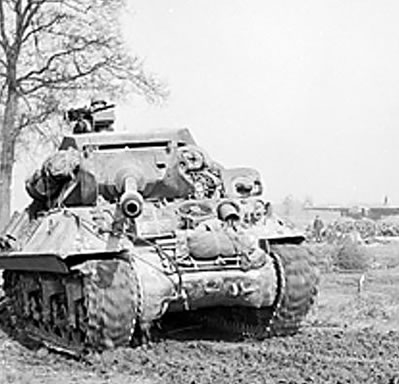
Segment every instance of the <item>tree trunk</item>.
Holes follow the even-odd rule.
[[[16,139],[15,130],[17,110],[18,96],[16,90],[9,86],[8,91],[8,95],[5,106],[3,120],[0,129],[0,231],[4,228],[10,218],[11,200],[11,194],[12,172],[15,159],[15,143]]]

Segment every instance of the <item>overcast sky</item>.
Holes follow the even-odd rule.
[[[300,199],[310,195],[317,204],[331,203],[350,204],[357,202],[381,203],[386,194],[392,204],[399,204],[399,0],[134,0],[127,0],[129,11],[124,13],[122,22],[129,49],[143,58],[147,69],[157,74],[168,83],[172,95],[163,107],[151,106],[138,97],[119,111],[119,127],[128,131],[188,127],[198,142],[216,160],[228,167],[249,166],[259,169],[265,182],[267,197],[277,203],[290,194]],[[13,209],[21,209],[28,201],[22,181],[32,170],[33,164],[19,164],[16,169],[17,182],[14,189]]]
[[[301,199],[310,194],[317,203],[381,202],[386,194],[392,203],[399,203],[399,25],[399,2],[379,0],[311,0],[307,1],[289,0],[128,0],[131,10],[123,20],[131,50],[145,58],[146,67],[168,82],[171,92],[169,102],[162,108],[148,106],[137,98],[121,115],[125,130],[143,130],[155,128],[190,128],[199,144],[214,158],[227,166],[249,166],[258,168],[263,176],[269,197],[277,202],[290,193]]]

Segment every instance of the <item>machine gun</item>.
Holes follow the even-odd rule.
[[[115,104],[109,104],[105,101],[93,101],[89,107],[84,107],[68,110],[65,115],[65,120],[70,123],[74,123],[73,132],[77,134],[93,132],[112,131],[115,120]]]

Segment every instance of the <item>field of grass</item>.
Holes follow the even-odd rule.
[[[362,246],[363,251],[367,253],[369,261],[367,269],[361,270],[339,270],[325,266],[330,266],[331,252],[331,244],[314,245],[317,251],[318,261],[324,268],[321,278],[320,291],[317,304],[308,319],[310,324],[318,326],[333,326],[357,329],[367,327],[378,331],[399,330],[399,243],[394,243]],[[323,262],[323,255],[328,260]]]

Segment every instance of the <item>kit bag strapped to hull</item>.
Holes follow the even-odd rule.
[[[187,243],[189,252],[192,257],[197,260],[213,260],[219,257],[231,257],[236,256],[240,257],[240,264],[242,269],[247,270],[260,267],[264,265],[267,259],[266,254],[249,235],[242,230],[237,231],[225,226],[224,223],[216,219],[212,219],[203,223],[187,237]]]

